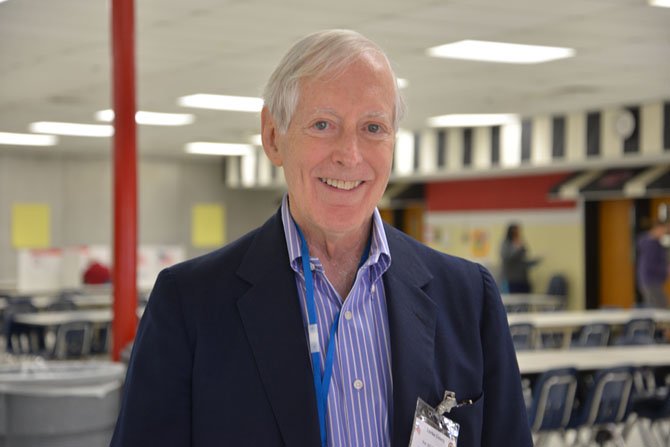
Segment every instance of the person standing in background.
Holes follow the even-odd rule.
[[[510,293],[531,293],[531,287],[528,276],[529,269],[540,262],[540,258],[530,259],[527,258],[527,250],[522,237],[520,227],[518,223],[513,223],[508,226],[505,238],[501,246],[500,253],[502,264],[502,276],[507,285],[507,291]]]
[[[661,244],[661,240],[668,230],[668,223],[657,220],[650,229],[639,237],[637,245],[637,273],[638,281],[643,300],[646,307],[661,308],[667,308],[667,298],[664,289],[664,284],[668,277],[668,261],[666,248]]]

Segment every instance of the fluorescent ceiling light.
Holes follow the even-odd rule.
[[[255,97],[232,96],[209,94],[192,94],[194,95],[183,96],[178,99],[178,104],[187,107],[201,108],[219,110],[224,110],[250,112],[260,112],[263,106],[263,99]]]
[[[397,85],[399,89],[403,89],[407,87],[409,83],[407,79],[403,78],[397,78],[396,81],[397,81]]]
[[[58,143],[58,138],[53,135],[41,135],[18,133],[12,133],[0,132],[0,144],[11,145],[41,146],[52,146]]]
[[[81,124],[60,122],[35,122],[30,124],[30,129],[32,132],[53,134],[60,135],[76,136],[97,137],[108,137],[114,134],[114,130],[113,126],[109,125]]]
[[[427,49],[428,55],[436,57],[462,59],[493,62],[527,64],[540,63],[574,56],[576,50],[569,48],[516,44],[471,40],[461,41],[434,47]]]
[[[662,7],[670,8],[670,0],[649,0],[649,3],[651,6]]]
[[[197,154],[227,156],[241,156],[251,154],[255,149],[254,145],[246,144],[218,143],[205,142],[191,142],[186,144],[185,149],[186,153]]]
[[[135,119],[138,124],[146,125],[167,126],[180,126],[192,124],[196,118],[192,114],[166,113],[142,111],[137,111],[135,115]],[[114,111],[110,109],[107,109],[96,112],[95,116],[97,120],[107,122],[112,122],[115,116]]]
[[[513,114],[449,114],[447,115],[435,116],[428,119],[429,126],[434,127],[473,127],[492,126],[508,124],[518,121],[517,115]]]

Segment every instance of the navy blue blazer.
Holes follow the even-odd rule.
[[[111,445],[120,447],[175,446],[319,446],[319,428],[308,347],[293,271],[290,267],[280,213],[276,214],[258,229],[219,250],[166,269],[159,275],[140,323],[126,377],[122,406]],[[517,447],[532,446],[516,359],[504,310],[494,279],[482,266],[429,249],[390,226],[385,227],[393,263],[383,277],[387,303],[392,361],[393,399],[391,434],[392,446],[406,447],[409,443],[417,397],[436,407],[446,389],[456,392],[457,399],[474,399],[474,404],[454,409],[449,416],[460,424],[459,447],[507,445]]]

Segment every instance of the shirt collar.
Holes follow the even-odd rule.
[[[369,256],[361,268],[368,267],[379,263],[383,272],[387,269],[391,262],[391,256],[382,220],[379,212],[376,207],[373,212],[372,227],[372,237]],[[300,237],[297,231],[295,222],[290,213],[288,201],[288,194],[285,194],[282,200],[281,209],[282,220],[288,251],[290,264],[293,270],[297,272],[301,269],[301,260]]]

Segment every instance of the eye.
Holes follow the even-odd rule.
[[[313,124],[313,127],[318,130],[325,130],[328,128],[328,124],[326,121],[320,120],[322,121],[318,121]]]
[[[368,124],[367,127],[367,131],[371,133],[379,133],[381,130],[381,126],[378,124]]]

